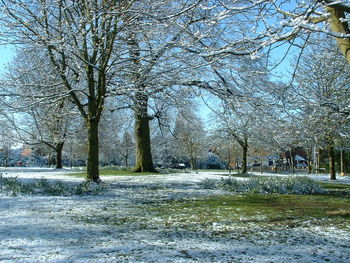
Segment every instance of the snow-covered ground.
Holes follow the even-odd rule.
[[[103,177],[107,188],[106,192],[95,196],[48,196],[30,195],[14,196],[0,195],[0,262],[138,262],[299,262],[349,262],[350,254],[350,226],[323,225],[310,219],[291,227],[279,225],[263,226],[256,222],[231,222],[227,225],[213,224],[210,231],[200,231],[197,226],[192,230],[174,226],[168,226],[152,213],[149,208],[164,201],[171,200],[179,200],[207,195],[221,195],[222,191],[198,188],[197,183],[206,178],[221,178],[223,174],[216,172],[205,172],[193,174],[188,173],[169,175]],[[27,180],[45,178],[75,183],[83,180],[64,175],[71,170],[31,169],[10,169],[0,170],[5,177],[17,176],[22,180]],[[223,227],[230,231],[230,235],[219,235]],[[318,180],[327,180],[328,176],[313,175]],[[349,177],[339,177],[339,181],[350,183]]]

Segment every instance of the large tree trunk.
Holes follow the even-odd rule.
[[[242,174],[246,174],[247,172],[247,162],[248,146],[248,140],[247,136],[244,137],[244,141],[243,145],[241,145],[243,150],[242,167]]]
[[[148,115],[144,116],[136,113],[135,116],[135,122],[136,156],[136,163],[134,171],[137,172],[155,172],[155,170],[152,159],[151,147],[150,134],[149,123],[149,119]]]
[[[61,142],[57,144],[55,149],[56,151],[56,169],[61,169],[63,168],[62,155],[63,150],[64,142]]]
[[[245,146],[241,148],[243,148],[243,154],[242,158],[243,156],[242,163],[242,174],[246,174],[247,172],[247,156],[248,148],[249,147]]]
[[[329,19],[329,23],[331,30],[337,33],[344,34],[349,34],[349,27],[348,22],[344,21],[345,18],[346,20],[346,12],[350,12],[350,8],[346,6],[344,5],[346,4],[332,4],[334,5],[329,5],[326,9],[326,11],[330,14]],[[338,44],[341,51],[348,62],[349,64],[350,62],[350,39],[348,38],[338,38],[337,36],[336,40]]]
[[[191,167],[191,170],[196,170],[197,168],[197,164],[196,166],[197,162],[197,161],[195,157],[191,157],[190,163]]]
[[[334,149],[334,145],[330,144],[328,147],[329,155],[329,167],[330,179],[332,180],[336,180],[335,165],[335,160],[334,156],[335,158]]]
[[[101,181],[99,175],[99,151],[98,130],[98,122],[96,118],[92,118],[87,121],[88,141],[88,150],[87,171],[87,179],[98,183]]]
[[[133,172],[157,172],[154,167],[152,159],[151,147],[150,132],[149,124],[150,118],[147,111],[148,103],[148,99],[147,95],[141,94],[137,94],[136,99],[138,103],[135,110],[135,130],[136,152],[136,164]]]

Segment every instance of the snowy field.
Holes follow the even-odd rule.
[[[203,172],[168,175],[103,177],[105,191],[97,195],[89,196],[68,195],[64,196],[25,195],[11,196],[0,193],[0,262],[147,262],[292,262],[334,262],[345,263],[350,261],[350,226],[333,225],[328,222],[321,222],[310,219],[291,226],[276,224],[265,225],[255,221],[238,220],[234,222],[214,223],[204,228],[195,224],[195,217],[191,227],[183,228],[181,222],[176,221],[176,215],[165,218],[155,212],[157,208],[172,200],[188,200],[208,196],[216,196],[228,193],[220,190],[210,190],[201,188],[197,183],[206,178],[220,179],[222,174],[215,172]],[[71,170],[24,169],[0,169],[4,177],[17,177],[24,181],[43,178],[51,180],[62,181],[66,184],[78,184],[82,179],[64,175]],[[314,175],[317,180],[328,181],[328,176]],[[339,177],[338,182],[350,183],[349,177]]]

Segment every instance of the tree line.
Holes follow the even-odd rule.
[[[99,129],[101,121],[108,112],[129,109],[133,111],[136,152],[135,172],[155,171],[152,156],[150,129],[150,121],[157,120],[160,126],[167,126],[167,109],[178,105],[187,96],[199,97],[201,92],[208,92],[220,100],[220,107],[215,106],[215,116],[220,122],[218,129],[238,143],[243,148],[243,164],[250,144],[289,148],[297,144],[327,146],[331,153],[334,146],[347,138],[348,110],[346,72],[348,67],[349,29],[347,20],[348,4],[337,1],[276,1],[264,0],[256,1],[196,0],[186,1],[88,0],[82,1],[56,0],[4,1],[0,1],[0,42],[16,45],[17,55],[1,83],[2,113],[24,140],[45,144],[59,153],[69,135],[83,127],[86,132],[88,158],[87,165],[88,179],[99,182]],[[280,81],[274,70],[286,54],[296,53],[290,81]],[[35,133],[16,123],[23,113],[31,115],[29,120],[36,129]]]

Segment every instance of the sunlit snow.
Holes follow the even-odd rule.
[[[194,230],[173,226],[166,227],[161,218],[153,217],[151,213],[144,212],[154,203],[170,200],[176,200],[199,197],[205,195],[220,195],[222,191],[198,188],[198,182],[206,178],[220,179],[222,174],[215,172],[201,172],[170,175],[103,177],[107,189],[104,193],[94,196],[55,196],[25,195],[15,196],[1,195],[0,210],[0,262],[150,262],[325,262],[349,262],[350,230],[348,226],[341,229],[335,226],[321,225],[310,219],[292,227],[281,226],[277,224],[266,227],[259,226],[259,218],[264,215],[257,215],[257,222],[242,223],[245,219],[227,224],[213,223],[210,230],[200,231],[200,226],[196,226]],[[22,181],[45,177],[51,180],[61,180],[68,184],[78,183],[81,179],[65,176],[66,170],[60,171],[44,169],[12,169],[5,172],[3,176],[18,176]],[[223,231],[230,231],[230,237],[219,234]],[[328,180],[326,176],[313,176],[320,180]],[[340,180],[346,183],[350,183],[349,177],[344,177]]]

